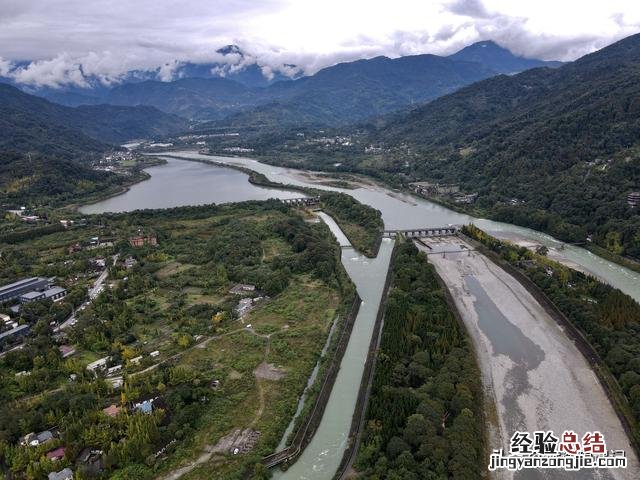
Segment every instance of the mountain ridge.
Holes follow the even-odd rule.
[[[131,138],[160,136],[181,131],[189,126],[185,120],[173,115],[166,114],[152,107],[124,107],[108,105],[81,106],[75,108],[59,105],[42,98],[27,94],[10,85],[0,84],[0,150],[37,151],[66,157],[79,155],[83,152],[100,152],[112,148],[112,144],[116,144]]]

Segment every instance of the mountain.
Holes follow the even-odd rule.
[[[266,87],[276,82],[282,82],[301,77],[302,70],[295,65],[285,64],[278,66],[266,66],[255,56],[247,53],[235,45],[228,45],[217,50],[210,55],[212,61],[199,63],[179,61],[170,62],[160,67],[144,70],[132,70],[115,77],[104,78],[99,76],[78,72],[81,78],[76,78],[71,83],[53,86],[40,86],[21,84],[16,80],[21,70],[28,69],[31,63],[27,61],[16,62],[0,76],[0,83],[6,83],[22,89],[27,93],[36,95],[66,106],[88,105],[109,103],[108,96],[112,88],[125,85],[130,85],[145,82],[161,82],[169,83],[176,80],[189,79],[224,79],[236,82],[248,88]]]
[[[533,68],[546,66],[555,68],[561,66],[563,62],[551,61],[545,61],[517,56],[507,49],[492,41],[481,41],[468,46],[447,58],[454,60],[480,63],[497,73],[510,74],[518,73]]]
[[[103,195],[111,191],[117,191],[123,184],[132,179],[109,172],[97,171],[80,162],[62,158],[38,154],[30,155],[25,155],[14,152],[0,152],[0,205],[57,205],[86,198],[98,194]],[[0,235],[7,232],[1,230]]]
[[[221,119],[244,108],[260,104],[261,93],[258,89],[246,87],[240,83],[223,78],[206,79],[196,78],[188,78],[171,82],[149,81],[119,86],[110,91],[105,98],[105,103],[116,105],[147,105],[188,118]]]
[[[147,138],[176,133],[189,127],[187,122],[179,117],[163,113],[152,107],[123,107],[107,105],[85,106],[74,108],[62,106],[23,92],[7,84],[0,84],[0,150],[39,151],[49,154],[69,156],[85,151],[102,151],[109,147],[106,143],[119,143],[134,138]]]
[[[232,116],[220,123],[226,125],[240,126],[253,125],[274,125],[312,123],[324,125],[346,124],[431,100],[474,82],[495,75],[493,71],[482,65],[470,62],[452,60],[434,55],[417,55],[391,59],[383,56],[370,59],[338,64],[319,71],[315,75],[284,83],[277,83],[267,88],[266,92],[274,101]]]
[[[121,85],[109,89],[98,78],[84,78],[91,88],[67,87],[63,89],[43,88],[32,92],[65,105],[73,106],[105,103],[130,106],[151,105],[163,111],[199,120],[221,121],[221,126],[241,126],[303,124],[332,125],[353,122],[426,102],[474,82],[503,72],[510,73],[538,66],[556,66],[559,62],[546,62],[518,57],[493,42],[481,42],[470,46],[451,56],[419,55],[396,58],[381,57],[342,63],[323,69],[313,75],[299,78],[301,70],[294,65],[283,65],[274,70],[260,64],[259,60],[232,44],[215,51],[217,62],[197,64],[177,62],[152,71],[132,71],[120,78]],[[165,81],[170,76],[174,81]]]
[[[499,218],[550,232],[566,240],[583,241],[587,234],[593,234],[596,242],[614,252],[640,257],[640,214],[627,204],[627,194],[640,188],[640,33],[556,69],[538,68],[512,76],[499,76],[476,83],[405,114],[389,118],[385,124],[372,132],[369,141],[380,142],[393,151],[401,152],[410,165],[409,170],[388,162],[387,171],[407,173],[411,178],[460,183],[465,190],[479,192],[478,206],[492,209]]]

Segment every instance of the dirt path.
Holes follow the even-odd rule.
[[[197,459],[162,476],[157,478],[157,480],[177,480],[193,470],[200,465],[209,462],[217,453],[214,445],[205,445],[204,450]],[[263,358],[263,362],[267,361],[270,351],[272,334],[267,335],[259,334],[252,329],[242,328],[217,336],[209,337],[200,342],[189,349],[179,353],[153,366],[154,369],[160,364],[178,357],[193,348],[204,348],[208,342],[216,339],[243,331],[267,340]],[[263,383],[264,379],[256,375],[257,392],[259,399],[259,406],[248,428],[251,429],[256,425],[264,413],[266,403]],[[150,367],[136,374],[140,374],[153,368]]]

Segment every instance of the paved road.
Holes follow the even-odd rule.
[[[104,290],[104,283],[108,277],[109,267],[107,266],[98,277],[94,283],[93,287],[90,288],[88,292],[88,299],[77,309],[73,311],[69,318],[68,318],[53,331],[55,332],[66,329],[76,324],[76,320],[75,316],[78,309],[84,309]],[[116,254],[112,256],[112,265],[115,265],[120,254]]]

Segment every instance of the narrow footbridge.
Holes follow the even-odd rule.
[[[399,234],[409,238],[437,237],[444,236],[456,236],[460,231],[460,227],[456,226],[448,226],[446,227],[429,227],[417,228],[402,230],[385,230],[383,233],[383,237],[390,238],[394,238]]]
[[[281,202],[287,205],[296,206],[316,206],[320,204],[320,197],[301,197],[299,198],[280,199]]]

